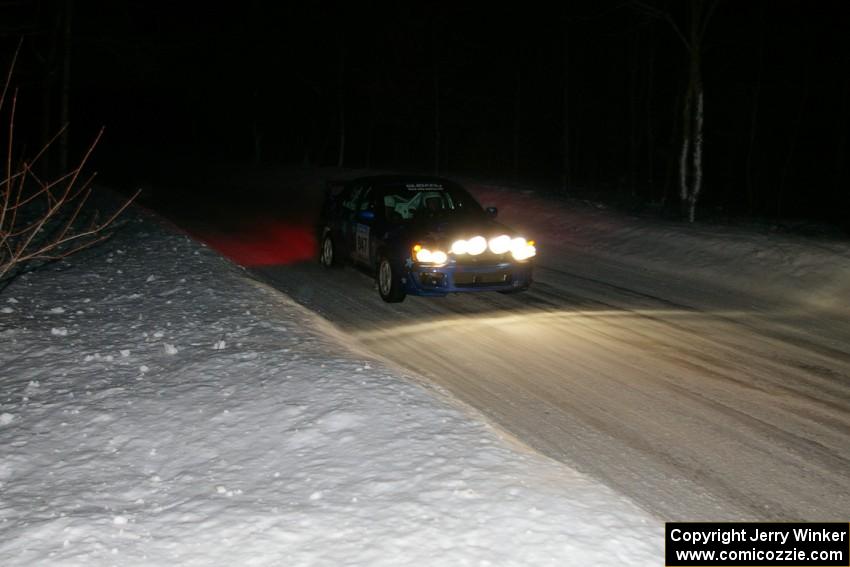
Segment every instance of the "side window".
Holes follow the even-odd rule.
[[[356,210],[357,204],[360,196],[363,191],[363,186],[357,186],[352,189],[348,191],[343,195],[343,199],[341,203],[342,207],[352,212]]]
[[[371,187],[367,187],[362,193],[361,198],[358,209],[360,211],[375,211],[375,199],[374,197],[375,191],[373,191]]]

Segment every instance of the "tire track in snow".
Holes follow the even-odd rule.
[[[815,340],[800,340],[744,313],[708,312],[602,280],[543,266],[531,291],[517,296],[486,294],[435,299],[410,298],[403,305],[385,305],[371,288],[369,276],[350,268],[329,274],[312,265],[259,269],[259,275],[332,321],[374,352],[431,379],[534,448],[608,483],[658,515],[671,519],[820,519],[839,516],[850,507],[850,402],[847,389],[847,353]]]

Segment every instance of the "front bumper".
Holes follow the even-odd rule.
[[[450,293],[458,293],[488,291],[508,291],[521,290],[529,287],[532,282],[533,260],[524,262],[504,262],[480,264],[459,264],[454,262],[438,267],[414,263],[407,267],[402,281],[408,294],[426,296],[441,296]]]

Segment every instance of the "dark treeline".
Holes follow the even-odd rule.
[[[651,203],[679,213],[683,138],[690,134],[688,184],[692,186],[700,168],[698,216],[719,213],[777,218],[802,217],[843,222],[850,211],[847,168],[850,89],[850,24],[844,2],[695,0],[579,1],[550,4],[462,2],[249,2],[239,3],[40,0],[2,3],[3,62],[8,61],[20,36],[24,38],[15,82],[21,89],[19,114],[30,127],[21,135],[32,148],[70,119],[70,151],[79,153],[104,124],[108,130],[96,157],[99,169],[116,180],[166,174],[175,164],[214,161],[335,165],[464,174],[540,185],[574,194],[595,193],[637,205]],[[695,169],[693,153],[701,127],[703,142]],[[699,100],[704,102],[700,128],[696,125]]]

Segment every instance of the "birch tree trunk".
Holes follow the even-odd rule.
[[[692,127],[691,112],[693,92],[689,84],[686,92],[682,120],[683,127],[682,132],[682,144],[680,153],[679,164],[680,204],[683,216],[687,214],[687,205],[689,193],[689,175],[692,133]]]
[[[679,173],[680,203],[682,214],[692,223],[695,219],[697,205],[703,185],[703,149],[704,93],[701,68],[702,43],[709,22],[719,0],[690,0],[690,25],[687,34],[682,31],[670,12],[658,8],[639,0],[633,0],[634,5],[648,15],[667,22],[681,41],[688,53],[689,69],[687,85],[683,102],[681,149],[679,155]]]
[[[700,82],[696,90],[697,106],[696,104],[694,141],[693,162],[693,176],[691,194],[689,199],[688,214],[688,219],[692,224],[695,220],[696,206],[702,189],[703,173],[703,133],[704,111],[704,94]]]
[[[703,0],[691,0],[691,19],[689,38],[680,35],[689,53],[689,77],[684,104],[682,149],[680,156],[680,197],[684,214],[689,222],[694,223],[696,215],[696,210],[703,184],[703,156],[704,94],[701,64],[701,44],[710,17],[717,4],[716,0],[710,3],[707,11]]]
[[[680,155],[680,198],[684,214],[690,223],[695,221],[697,203],[702,189],[703,175],[703,135],[704,113],[704,99],[699,56],[699,52],[692,50],[691,59],[690,79],[687,89],[683,114],[683,132],[682,147]]]

